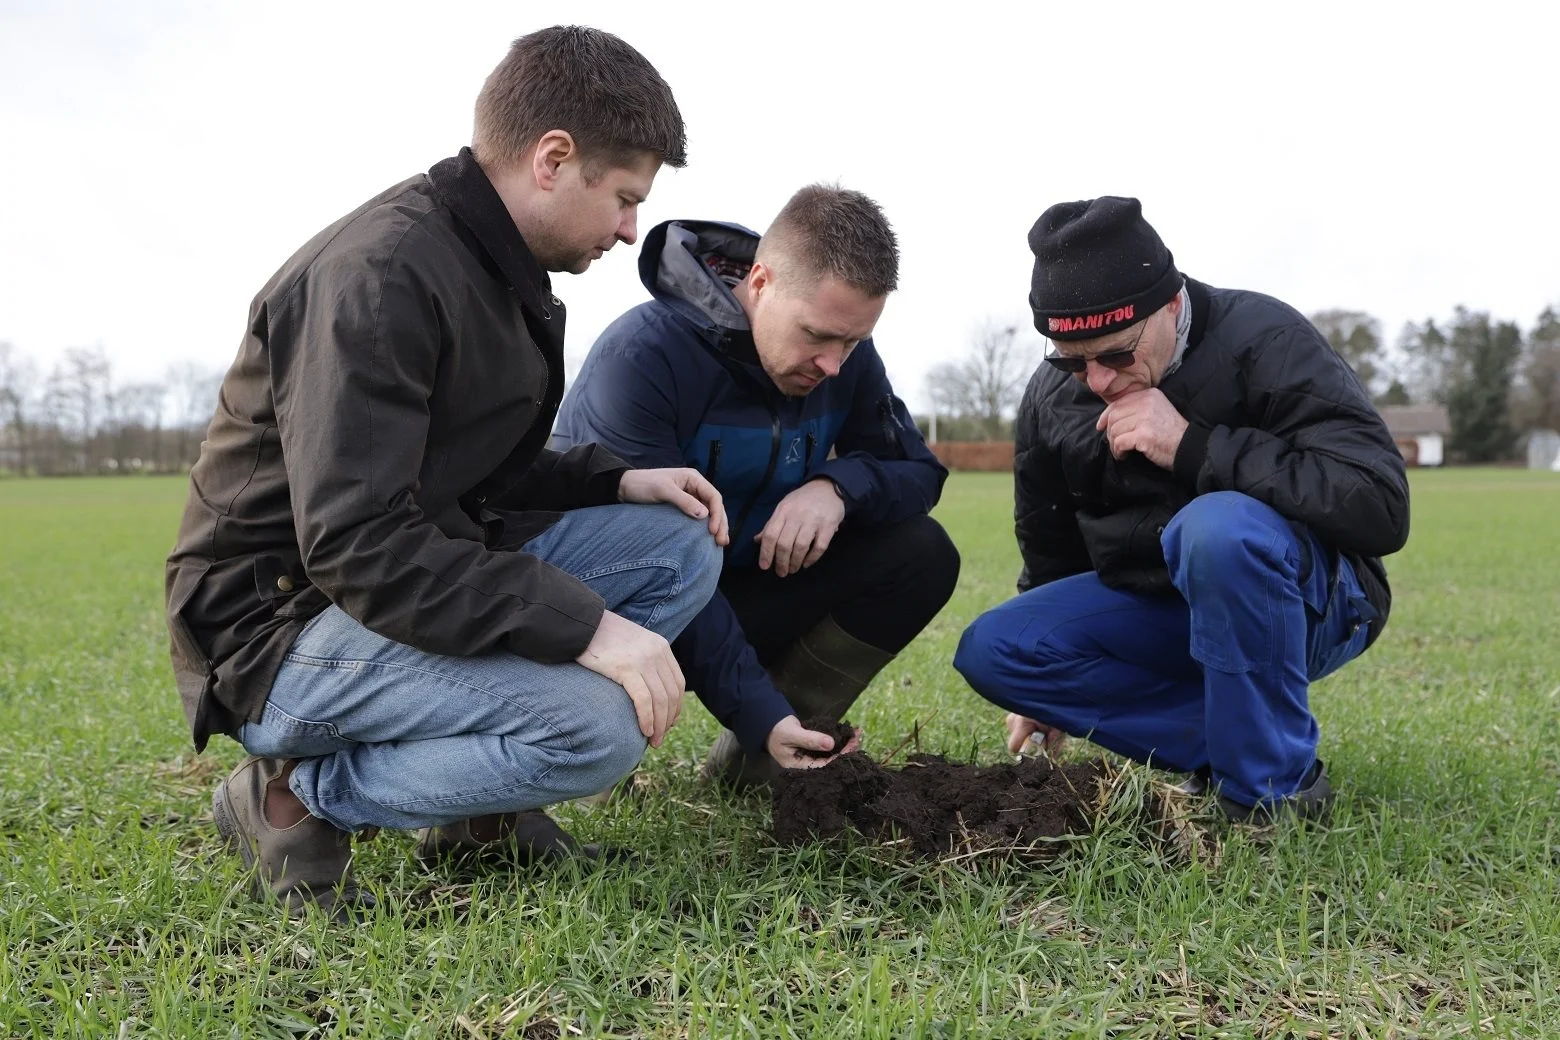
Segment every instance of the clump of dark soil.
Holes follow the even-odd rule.
[[[812,758],[828,758],[844,747],[855,735],[854,728],[848,721],[836,720],[827,716],[815,716],[802,721],[803,728],[833,736],[835,741],[833,748],[827,751],[815,751],[808,749],[799,749],[799,753]]]
[[[1045,851],[1056,846],[1044,840],[1089,832],[1106,767],[1101,760],[1057,766],[1040,757],[991,766],[953,763],[937,755],[911,754],[904,769],[888,769],[858,751],[815,769],[781,770],[772,787],[773,831],[780,844],[797,845],[854,830],[878,840],[906,839],[917,854],[928,857],[996,849]]]

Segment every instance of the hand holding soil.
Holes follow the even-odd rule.
[[[861,734],[847,723],[823,717],[811,718],[805,724],[792,715],[785,718],[773,728],[767,742],[767,750],[776,763],[783,769],[810,769],[825,765],[841,756],[859,748]]]

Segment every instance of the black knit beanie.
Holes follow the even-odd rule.
[[[1140,201],[1134,198],[1108,197],[1055,204],[1044,212],[1029,232],[1028,244],[1035,256],[1030,302],[1037,330],[1051,340],[1078,340],[1102,336],[1146,318],[1174,298],[1184,283],[1170,252],[1142,215]]]

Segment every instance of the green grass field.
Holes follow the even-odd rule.
[[[1398,601],[1387,633],[1364,659],[1314,688],[1325,756],[1343,794],[1327,829],[1224,834],[1216,855],[1185,862],[1111,827],[1044,867],[912,863],[883,847],[773,848],[762,800],[728,800],[696,782],[693,764],[716,728],[697,708],[646,761],[635,789],[605,808],[560,813],[583,836],[637,847],[646,862],[620,871],[488,872],[419,869],[402,834],[360,846],[359,876],[380,896],[380,910],[349,930],[314,917],[297,925],[246,899],[240,869],[221,853],[208,817],[210,787],[241,753],[227,740],[192,756],[166,659],[160,581],[184,492],[181,480],[0,481],[0,1037],[149,1037],[1047,1037],[1560,1035],[1560,487],[1555,475],[1489,470],[1416,473],[1412,541],[1390,564]],[[951,480],[939,513],[965,554],[961,588],[939,620],[879,680],[853,715],[882,754],[922,719],[923,746],[997,760],[1000,715],[968,691],[948,663],[963,624],[1010,593],[1016,565],[1006,476],[962,475]]]

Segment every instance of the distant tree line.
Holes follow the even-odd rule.
[[[1383,341],[1381,321],[1364,312],[1336,309],[1310,314],[1311,321],[1355,371],[1377,405],[1438,404],[1447,408],[1451,429],[1447,447],[1452,457],[1471,462],[1494,462],[1515,457],[1527,432],[1540,429],[1560,430],[1560,315],[1553,306],[1545,309],[1526,333],[1516,324],[1458,306],[1450,319],[1407,323],[1392,346]],[[1046,346],[1024,323],[1004,324],[988,320],[977,328],[961,357],[936,365],[928,374],[926,388],[933,411],[916,419],[925,432],[936,426],[938,440],[1008,440],[1023,391]]]
[[[37,476],[182,472],[193,463],[216,403],[221,374],[189,361],[171,365],[161,381],[128,382],[118,379],[102,347],[67,349],[47,372],[9,343],[0,342],[0,476]]]
[[[1548,306],[1525,333],[1517,324],[1458,306],[1450,319],[1407,323],[1391,346],[1384,342],[1380,321],[1365,312],[1337,309],[1314,312],[1309,318],[1355,371],[1377,404],[1437,404],[1446,406],[1451,428],[1447,449],[1452,457],[1473,463],[1513,459],[1529,430],[1560,430],[1560,313]],[[188,361],[171,365],[161,381],[126,382],[117,379],[102,347],[67,349],[47,372],[8,343],[0,342],[0,476],[180,472],[192,465],[215,405],[222,374]],[[1026,323],[987,320],[976,328],[960,357],[934,365],[925,384],[932,410],[916,419],[922,429],[945,441],[1011,441],[1018,402],[1046,347]]]

